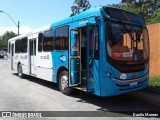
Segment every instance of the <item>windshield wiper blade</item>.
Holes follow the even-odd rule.
[[[123,22],[119,21],[119,23],[123,25],[124,29],[126,30],[129,35],[131,39],[131,51],[133,48],[133,44],[134,38],[134,34],[132,34],[133,32],[133,27],[131,28],[132,30],[129,30],[125,25]]]

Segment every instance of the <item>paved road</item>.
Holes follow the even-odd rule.
[[[55,84],[38,79],[30,77],[26,77],[25,79],[21,79],[15,74],[11,73],[11,72],[8,68],[8,64],[6,60],[1,59],[0,62],[0,111],[105,111],[112,111],[109,113],[113,113],[113,114],[117,113],[122,115],[127,115],[127,113],[119,112],[122,111],[160,111],[160,96],[139,91],[137,92],[130,93],[123,95],[112,97],[103,98],[99,97],[76,90],[75,89],[75,93],[71,96],[66,96],[62,94],[61,93],[58,88]],[[124,120],[128,120],[125,116]],[[112,118],[114,119],[120,120],[117,118]],[[98,118],[92,118],[93,120]],[[90,118],[85,118],[88,119],[92,119]],[[62,119],[64,118],[60,118],[58,119]],[[100,118],[103,119],[105,118]],[[141,119],[143,118],[138,118]],[[158,118],[153,118],[156,119]]]

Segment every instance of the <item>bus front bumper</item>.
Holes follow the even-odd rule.
[[[145,76],[144,74],[144,76],[140,78],[136,78],[131,80],[124,80],[113,78],[112,79],[112,80],[115,85],[117,89],[117,93],[119,94],[123,94],[124,93],[133,91],[142,89],[147,87],[148,85],[148,81],[149,77],[147,73]]]

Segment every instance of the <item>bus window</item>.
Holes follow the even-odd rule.
[[[65,26],[63,27],[57,28],[55,31],[55,43],[56,41],[55,49],[58,50],[68,50],[69,46],[68,48],[69,42],[69,34],[68,36],[69,32],[69,26]]]
[[[33,40],[31,40],[30,43],[30,56],[33,56],[34,52],[33,54]]]
[[[95,59],[99,59],[99,28],[97,26],[96,31],[95,35],[96,33],[95,38],[95,51],[94,55]]]
[[[90,56],[93,56],[94,51],[93,53],[94,47],[94,26],[91,26],[90,30],[89,34],[90,32],[89,36],[90,40],[89,39],[90,49]]]
[[[27,53],[27,42],[28,40],[26,36],[25,38],[23,38],[20,40],[16,40],[15,45],[15,53]]]
[[[54,48],[54,30],[50,30],[43,33],[43,51],[52,51]]]
[[[11,44],[12,48],[11,46],[11,56],[14,56],[14,44]]]
[[[21,48],[20,52],[23,53],[27,53],[27,46],[28,40],[26,36],[25,38],[21,39],[21,46],[20,44]]]
[[[21,47],[20,49],[21,40],[16,40],[15,43],[15,53],[20,53],[20,51]]]
[[[71,40],[70,44],[71,48],[70,53],[72,56],[78,56],[79,55],[80,45],[80,35],[78,30],[71,30]]]
[[[9,41],[8,48],[8,52],[10,55],[10,45],[11,45]]]
[[[34,55],[36,55],[36,39],[32,42],[34,42]]]
[[[43,36],[43,34],[41,33],[39,33],[38,38],[38,51],[41,52],[42,52],[42,44],[43,40],[42,42]]]

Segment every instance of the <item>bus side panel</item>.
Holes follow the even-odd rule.
[[[52,65],[52,61],[51,52],[39,52],[41,53],[37,53],[37,65],[36,70],[37,68],[37,77],[48,81],[52,81],[53,73]]]
[[[21,53],[19,56],[19,62],[21,63],[23,71],[23,73],[29,75],[29,71],[28,58],[28,53]]]
[[[107,44],[103,41],[105,41],[105,35],[104,37],[105,33],[104,31],[105,27],[103,26],[105,26],[103,21],[102,20],[101,25],[100,32],[101,30],[100,36],[101,40],[100,38],[100,53],[99,51],[100,55],[99,53],[100,62],[99,67],[100,65],[100,75],[99,73],[100,77],[100,96],[106,96],[106,95],[108,91],[106,90],[110,89],[112,90],[113,88],[109,85],[107,75],[107,69],[110,69],[110,66],[104,66],[105,64],[103,63],[106,63],[106,51],[107,53],[106,49],[102,49],[107,47],[106,46],[105,44]]]
[[[103,22],[101,24],[100,32],[101,30],[100,36],[101,40],[100,38],[100,53],[99,55],[100,61],[99,65],[100,67],[99,71],[100,70],[99,74],[100,78],[99,76],[100,86],[100,96],[107,97],[105,96],[110,96],[116,94],[115,89],[116,91],[116,87],[112,84],[112,80],[110,78],[109,71],[112,71],[112,67],[108,64],[105,62],[107,62],[106,57],[107,53],[106,49],[102,49],[102,48],[106,48],[106,42],[104,42],[105,40],[105,36],[103,35],[105,35],[104,31],[105,27],[103,26],[105,26]]]
[[[108,64],[105,62],[107,62],[106,57],[107,53],[106,49],[102,49],[102,48],[106,48],[106,43],[103,41],[105,41],[105,37],[104,34],[105,36],[104,29],[105,29],[104,26],[105,26],[103,22],[101,24],[101,32],[100,37],[101,35],[100,39],[101,37],[100,41],[101,39],[100,44],[100,53],[102,53],[98,55],[100,55],[99,59],[100,57],[100,65],[99,63],[100,69],[100,96],[106,97],[107,96],[111,96],[115,94],[116,96],[117,91],[114,90],[116,90],[116,86],[113,85],[113,81],[111,80],[109,71],[112,71],[112,67]]]
[[[28,58],[27,53],[15,53],[13,59],[14,59],[13,68],[16,72],[18,72],[17,68],[19,63],[20,65],[21,63],[22,67],[23,73],[28,75],[29,74],[28,69],[29,69],[28,64]]]
[[[66,67],[64,68],[68,69],[68,51],[53,51],[52,54],[52,59],[53,71],[54,77],[53,75],[53,80],[51,80],[55,83],[57,83],[57,73],[59,68],[62,67]]]
[[[94,91],[96,95],[100,96],[100,84],[98,83],[100,83],[99,79],[100,81],[99,76],[99,60],[94,60],[94,68],[93,66],[94,70]]]
[[[13,68],[15,72],[18,72],[17,68],[18,64],[20,61],[20,54],[15,53],[13,57]]]

